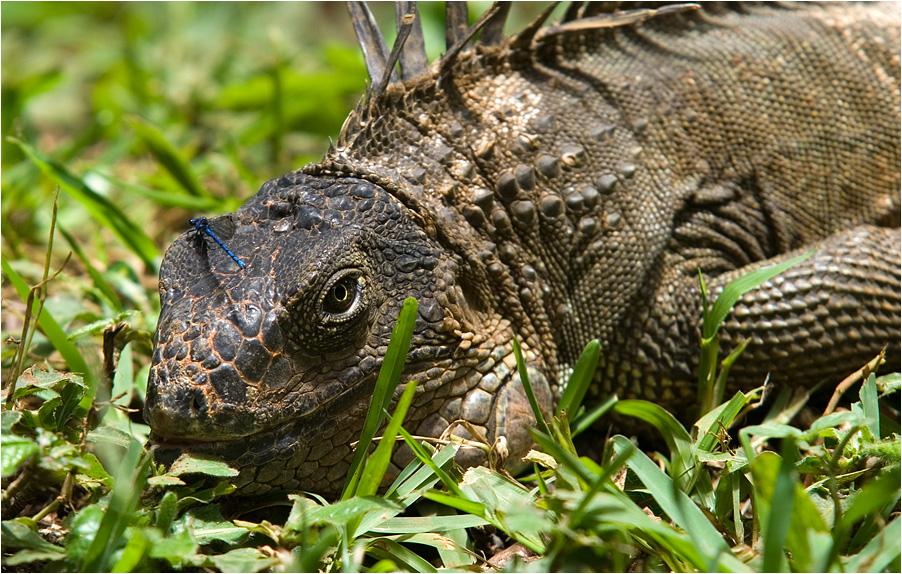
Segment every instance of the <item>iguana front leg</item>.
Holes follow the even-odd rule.
[[[742,296],[721,328],[720,359],[748,338],[750,343],[730,372],[730,386],[747,389],[760,385],[769,377],[772,383],[809,386],[821,380],[840,378],[872,359],[886,344],[886,370],[900,368],[900,251],[900,230],[863,225],[835,234],[818,243],[705,279],[713,302],[729,282],[755,269],[782,262],[814,249],[812,256]],[[669,277],[663,277],[653,306],[642,316],[641,334],[633,351],[632,368],[664,381],[656,391],[658,402],[694,400],[698,347],[684,345],[688,337],[697,341],[702,311],[698,277],[698,262],[687,259],[670,267]],[[647,386],[633,385],[644,397]]]

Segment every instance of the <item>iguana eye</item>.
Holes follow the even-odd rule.
[[[327,284],[321,303],[321,308],[327,322],[343,322],[355,316],[362,306],[363,292],[365,281],[359,272],[355,270],[345,270],[336,274]]]

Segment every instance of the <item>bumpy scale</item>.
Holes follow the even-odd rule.
[[[750,388],[764,383],[808,384],[854,370],[888,343],[889,368],[899,369],[900,343],[900,47],[898,6],[869,5],[755,7],[741,13],[718,9],[630,17],[630,13],[592,15],[576,7],[556,26],[533,25],[512,38],[501,39],[498,15],[484,18],[483,43],[472,45],[465,27],[449,27],[449,54],[428,68],[404,51],[367,58],[375,88],[349,116],[338,141],[321,162],[269,182],[232,216],[237,225],[228,245],[247,266],[241,271],[222,250],[202,250],[190,233],[178,239],[165,255],[160,282],[162,309],[145,411],[161,460],[170,461],[181,452],[219,456],[241,471],[237,484],[244,495],[299,488],[330,494],[340,490],[400,303],[409,295],[419,300],[419,313],[404,379],[421,383],[405,427],[420,435],[438,436],[455,420],[466,419],[491,438],[506,436],[513,466],[531,445],[526,426],[533,422],[512,357],[511,333],[522,341],[540,404],[548,414],[582,347],[599,337],[603,354],[591,393],[651,399],[684,416],[694,401],[700,307],[698,269],[714,293],[740,274],[815,249],[814,256],[741,299],[723,327],[721,356],[749,337],[749,347],[730,373],[736,387]],[[403,82],[388,82],[395,56],[400,58]],[[481,454],[464,449],[459,462],[479,463]],[[411,454],[399,448],[392,460],[402,466]]]

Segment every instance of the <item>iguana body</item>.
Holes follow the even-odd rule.
[[[597,337],[603,348],[592,395],[646,398],[684,416],[694,403],[700,312],[699,268],[713,294],[740,274],[816,248],[815,255],[741,299],[723,327],[721,356],[749,337],[752,342],[730,373],[734,385],[807,384],[853,371],[887,345],[889,366],[898,369],[900,350],[900,46],[898,5],[806,6],[791,10],[762,5],[746,12],[682,12],[606,27],[573,10],[558,28],[530,28],[513,38],[447,56],[424,71],[402,58],[404,81],[376,87],[347,120],[338,141],[322,161],[269,182],[232,216],[235,232],[223,239],[246,268],[190,231],[168,250],[161,273],[162,311],[145,412],[164,461],[183,451],[219,455],[242,471],[238,481],[244,494],[299,488],[329,493],[340,489],[400,304],[409,295],[419,300],[419,314],[404,378],[421,383],[405,427],[415,434],[437,436],[455,419],[469,420],[491,440],[504,434],[515,462],[532,444],[525,427],[533,422],[515,367],[510,335],[520,338],[542,408],[548,413],[585,343]],[[478,452],[462,450],[461,463],[479,462]],[[498,36],[491,20],[483,35]]]

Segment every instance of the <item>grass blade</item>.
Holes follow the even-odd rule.
[[[123,310],[122,303],[115,291],[106,280],[93,266],[76,240],[61,226],[57,224],[57,228],[67,241],[73,251],[83,264],[98,291],[104,295],[108,303],[115,311],[120,312]]]
[[[698,569],[711,570],[710,565],[716,560],[725,560],[732,557],[729,547],[716,529],[693,501],[681,491],[675,488],[670,478],[642,452],[635,450],[631,442],[625,437],[619,435],[613,437],[615,452],[633,451],[627,462],[628,467],[633,470],[666,514],[689,534],[701,554],[708,559],[708,563],[695,565]],[[740,562],[737,569],[744,570]]]
[[[130,116],[124,119],[135,131],[138,136],[151,153],[164,168],[181,186],[189,194],[196,197],[209,197],[209,193],[202,187],[191,170],[188,164],[181,155],[164,137],[156,127],[137,116]]]
[[[703,323],[703,338],[710,339],[716,335],[722,323],[734,305],[742,295],[784,272],[791,267],[810,257],[815,252],[812,250],[797,257],[775,265],[764,267],[748,273],[734,280],[726,286],[712,306],[710,311],[706,316]]]
[[[403,428],[398,429],[405,441],[420,461],[435,474],[442,483],[453,493],[459,496],[464,496],[455,480],[446,472],[442,468],[436,461],[432,459],[422,446]]]
[[[900,563],[900,548],[899,541],[902,536],[902,520],[898,516],[876,535],[863,550],[853,557],[846,565],[846,571],[859,572],[871,572],[898,571]]]
[[[192,212],[206,212],[217,211],[222,212],[233,211],[240,206],[240,202],[233,199],[208,196],[200,197],[189,195],[176,191],[155,190],[131,183],[128,183],[104,173],[91,172],[107,181],[112,185],[127,192],[144,197],[161,206],[181,208]]]
[[[787,562],[784,550],[792,516],[795,499],[794,460],[792,453],[795,449],[795,444],[791,437],[783,440],[783,455],[777,474],[773,483],[773,496],[770,502],[770,510],[764,532],[763,571],[768,572],[786,571]],[[772,483],[769,479],[756,480],[756,486]],[[753,474],[755,466],[764,461],[764,457],[759,456],[753,464]]]
[[[718,442],[717,438],[721,429],[729,428],[738,414],[752,399],[754,392],[747,394],[737,391],[730,401],[710,411],[696,423],[699,433],[696,445],[699,450],[711,453]]]
[[[600,356],[600,344],[597,339],[589,342],[581,354],[563,392],[557,409],[567,412],[572,421],[577,410],[582,403],[584,397],[594,376]]]
[[[50,313],[43,308],[37,319],[41,329],[64,359],[70,370],[81,375],[88,389],[79,406],[87,409],[92,403],[97,387],[97,379],[77,347],[68,338],[65,332]],[[11,266],[5,258],[0,261],[4,273],[13,285],[22,300],[27,302],[29,290],[28,286],[18,273]]]
[[[400,563],[406,566],[413,572],[426,572],[433,573],[437,570],[426,560],[402,545],[392,540],[385,538],[378,538],[373,541],[367,550],[368,554],[377,558],[389,560],[396,564]]]
[[[383,437],[373,454],[369,457],[362,473],[355,492],[355,496],[367,496],[375,494],[388,467],[393,449],[397,439],[398,432],[416,392],[416,381],[409,381],[385,430]]]
[[[407,534],[427,532],[444,532],[449,530],[476,527],[488,524],[488,521],[481,517],[470,514],[458,515],[420,516],[409,516],[389,518],[381,522],[377,527],[373,528],[371,532],[383,534]]]
[[[543,432],[550,435],[551,431],[545,421],[540,409],[534,392],[529,381],[526,365],[522,355],[522,350],[515,334],[512,339],[519,376],[532,410],[536,419],[538,428]]]
[[[479,517],[484,518],[497,527],[499,525],[489,519],[487,515],[485,505],[479,502],[470,500],[466,498],[446,493],[436,490],[430,490],[424,493],[423,497],[430,500],[472,515]]]
[[[613,408],[614,412],[642,420],[651,424],[658,430],[665,441],[671,453],[671,462],[670,475],[678,480],[679,485],[684,491],[688,491],[694,481],[694,475],[692,471],[695,467],[696,458],[694,445],[689,434],[676,418],[666,410],[656,404],[641,400],[623,400],[616,403]]]
[[[390,403],[404,367],[412,336],[417,310],[417,301],[408,297],[404,302],[394,329],[379,373],[372,400],[352,463],[349,469],[342,495],[343,500],[352,496],[355,491],[364,458],[374,437],[384,417],[384,413]]]
[[[618,396],[615,394],[610,396],[604,401],[600,403],[574,421],[571,426],[572,430],[571,436],[575,436],[583,432],[589,428],[602,416],[612,408],[619,400]]]
[[[876,380],[875,376],[872,372],[860,388],[859,395],[867,423],[867,427],[875,440],[880,438],[880,418],[879,405],[876,386]]]
[[[86,572],[96,572],[107,571],[110,567],[109,561],[121,540],[130,521],[130,515],[136,509],[151,466],[151,457],[145,453],[142,458],[143,449],[139,442],[133,440],[121,462],[110,502],[97,531],[82,561],[79,571]]]
[[[889,469],[875,480],[867,483],[855,496],[851,504],[843,514],[843,527],[850,529],[860,520],[870,514],[893,504],[899,500],[900,466],[896,466]]]
[[[150,268],[157,272],[157,264],[160,254],[153,241],[145,234],[143,230],[134,224],[123,214],[121,210],[107,199],[93,190],[80,178],[71,173],[67,168],[40,154],[28,144],[19,140],[12,139],[41,171],[56,182],[89,211],[96,221],[108,228]]]

